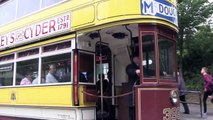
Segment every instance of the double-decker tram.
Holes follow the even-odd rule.
[[[176,0],[39,0],[35,1],[21,0],[2,0],[0,3],[0,12],[1,16],[0,23],[0,115],[3,118],[18,119],[49,119],[72,120],[93,120],[105,118],[109,119],[128,120],[130,115],[129,107],[134,109],[135,120],[173,120],[179,119],[179,106],[177,86],[176,67],[176,37],[178,30]],[[139,82],[131,88],[129,86],[129,80],[126,71],[126,67],[131,64],[133,55],[139,55]],[[129,96],[132,96],[134,104],[130,107],[129,103]],[[106,81],[107,87],[104,86]]]

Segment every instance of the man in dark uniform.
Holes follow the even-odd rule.
[[[97,107],[96,111],[97,109],[97,120],[110,120],[109,115],[110,114],[109,111],[110,113],[109,103],[107,99],[103,99],[103,113],[101,113],[101,100],[99,97],[97,101],[96,103]],[[107,96],[109,91],[108,89],[109,87],[109,83],[107,79],[105,79],[105,75],[103,74],[99,74],[98,78],[100,79],[96,82],[96,87],[98,97],[99,96],[101,95],[101,81],[102,79],[103,89],[102,87],[103,92],[104,93],[102,94]]]
[[[137,55],[134,55],[132,59],[132,63],[127,66],[126,68],[126,72],[128,76],[129,81],[128,82],[130,88],[128,89],[132,90],[134,89],[134,85],[139,84],[140,79],[139,78],[140,73],[139,64],[140,63],[139,58]],[[135,120],[135,110],[134,101],[133,97],[134,97],[132,93],[130,96],[129,94],[129,114],[130,120]]]

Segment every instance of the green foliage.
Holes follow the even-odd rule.
[[[182,58],[184,54],[184,52],[186,48],[188,43],[191,43],[192,37],[197,30],[197,26],[198,28],[200,25],[205,23],[208,18],[212,15],[213,11],[213,3],[209,3],[208,0],[182,0],[178,2],[178,9],[179,27],[178,44],[179,56],[179,60],[180,68],[182,68]]]
[[[202,91],[203,89],[203,79],[201,75],[199,74],[201,73],[193,73],[189,72],[184,74],[186,77],[185,76],[186,83],[186,87],[187,85],[188,90],[195,90]]]
[[[180,30],[178,37],[178,55],[179,65],[181,69],[182,67],[183,75],[184,77],[188,88],[194,90],[203,90],[203,79],[201,74],[200,73],[200,69],[205,66],[209,68],[211,72],[209,73],[213,74],[213,65],[212,60],[213,62],[213,33],[209,26],[205,24],[207,20],[213,13],[213,3],[208,3],[208,0],[180,0],[179,2],[178,0],[179,24],[179,32]]]
[[[213,11],[213,4],[209,4],[208,1],[209,0],[184,0],[178,4],[179,20],[179,24],[180,30],[183,29],[184,33],[185,34],[189,33],[194,32],[194,28],[195,28],[202,23],[206,21],[207,17],[208,18],[212,15]]]
[[[186,61],[187,68],[193,68],[193,66],[195,66],[201,68],[203,66],[210,66],[212,64],[213,58],[213,34],[209,26],[202,26],[198,28],[198,32],[194,34],[191,38],[190,42],[188,43],[187,50],[188,52],[186,53],[188,54],[183,57],[184,61],[185,63]],[[189,64],[190,63],[192,64]]]
[[[209,68],[210,74],[213,74],[213,62],[212,64],[213,58],[213,32],[211,32],[211,30],[209,26],[202,26],[200,27],[199,27],[197,32],[193,35],[191,39],[192,39],[187,48],[187,56],[186,54],[183,58],[183,67],[185,79],[187,81],[187,85],[190,89],[203,90],[202,86],[203,80],[202,76],[200,72],[201,68],[204,67],[204,66]]]

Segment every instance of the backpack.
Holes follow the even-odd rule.
[[[208,75],[208,76],[211,80],[211,87],[213,91],[213,79],[211,75]]]

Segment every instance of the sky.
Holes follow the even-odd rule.
[[[209,0],[209,2],[213,2],[213,0]]]

